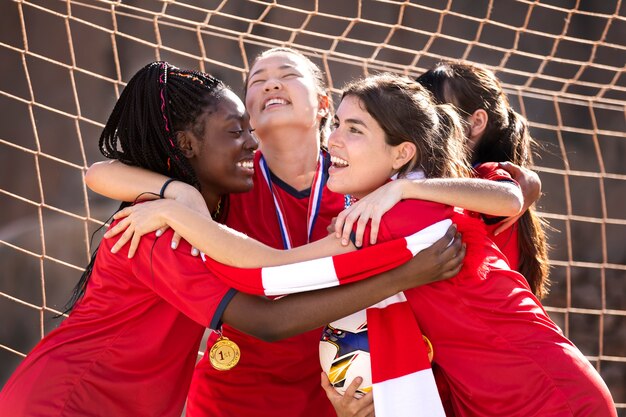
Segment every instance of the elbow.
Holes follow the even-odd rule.
[[[508,217],[516,216],[521,213],[524,207],[524,198],[521,189],[512,183],[509,187],[509,191],[507,199],[508,203],[504,205],[507,206],[506,213],[501,213]]]
[[[110,162],[96,162],[89,167],[85,173],[84,178],[85,183],[88,188],[97,193],[99,189],[98,184],[98,180],[101,176],[100,171],[103,165]]]
[[[279,341],[295,335],[296,334],[290,332],[282,326],[275,321],[270,323],[260,324],[257,327],[256,325],[254,330],[250,331],[251,335],[265,342],[271,343]]]
[[[84,175],[84,181],[88,188],[92,190],[93,190],[93,186],[95,181],[94,176],[94,168],[95,164],[90,166],[87,170]]]
[[[252,336],[265,342],[272,343],[291,337],[299,333],[293,324],[289,323],[288,319],[277,320],[277,317],[264,311],[260,311],[260,314],[256,314],[253,318],[249,318],[244,325],[242,322],[240,326],[235,325],[236,328]]]

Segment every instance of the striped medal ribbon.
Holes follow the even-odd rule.
[[[313,179],[308,203],[307,218],[307,243],[311,241],[311,237],[320,209],[323,189],[324,161],[324,157],[321,150],[318,159],[316,171]],[[281,201],[274,188],[269,168],[263,156],[261,156],[259,163],[265,180],[272,195],[275,207],[284,249],[291,249],[293,246],[291,237],[287,225],[285,211],[282,205]]]

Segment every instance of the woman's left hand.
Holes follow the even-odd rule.
[[[146,202],[128,207],[117,212],[112,218],[116,220],[122,219],[116,225],[111,228],[105,233],[104,238],[111,238],[123,232],[121,236],[111,249],[112,254],[120,250],[130,239],[130,245],[128,253],[128,258],[132,258],[135,253],[142,236],[153,231],[160,231],[159,236],[168,226],[162,214],[164,210],[170,205],[176,203],[171,200],[165,199]]]
[[[385,184],[341,212],[337,217],[335,224],[335,231],[336,237],[342,239],[341,243],[345,246],[349,244],[350,240],[350,235],[356,222],[357,226],[355,234],[355,246],[362,247],[363,237],[367,223],[371,220],[370,244],[375,244],[377,239],[380,223],[382,216],[401,200],[403,196],[402,192],[404,183],[409,180],[399,179]]]
[[[346,390],[344,395],[339,394],[331,384],[326,373],[322,372],[321,377],[321,384],[326,393],[329,400],[333,406],[338,417],[375,417],[373,398],[373,394],[371,391],[360,398],[355,398],[356,391],[362,382],[361,378],[357,377]]]

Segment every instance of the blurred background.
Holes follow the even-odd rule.
[[[324,70],[335,99],[345,83],[357,77],[385,70],[415,76],[444,59],[464,59],[490,66],[502,81],[514,108],[529,119],[533,137],[543,146],[534,160],[545,192],[538,204],[539,212],[551,225],[549,232],[552,288],[544,304],[554,320],[600,372],[612,392],[621,417],[626,417],[626,161],[626,2],[581,0],[415,0],[411,1],[371,0],[203,0],[171,1],[40,0],[20,1],[0,0],[0,323],[0,388],[28,351],[63,319],[57,318],[101,234],[91,235],[113,212],[118,204],[88,192],[82,179],[88,165],[103,159],[96,148],[100,132],[122,88],[138,69],[153,60],[166,60],[177,66],[211,72],[240,93],[249,62],[265,48],[283,45],[294,47],[313,59]]]

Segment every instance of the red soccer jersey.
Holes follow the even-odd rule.
[[[187,415],[191,417],[209,416],[213,417],[228,416],[270,417],[281,416],[316,417],[335,416],[335,412],[320,385],[320,368],[318,348],[321,329],[316,330],[275,343],[266,343],[224,325],[224,334],[237,343],[241,349],[241,358],[236,367],[228,371],[215,371],[205,356],[197,365],[189,394]],[[275,248],[283,248],[274,201],[259,166],[260,152],[257,152],[255,159],[254,189],[247,193],[231,195],[227,225]],[[282,206],[294,247],[307,244],[307,214],[310,190],[298,191],[272,175],[273,186]],[[326,229],[330,222],[343,208],[343,195],[333,193],[324,186],[321,199],[320,211],[313,229],[312,240],[321,239],[328,234]],[[324,185],[328,176],[327,169],[322,179]],[[325,154],[326,166],[329,166],[329,156]]]
[[[496,217],[483,215],[483,219],[487,227],[490,238],[498,247],[505,256],[512,270],[518,270],[519,266],[518,226],[517,222],[507,229],[499,234],[494,236],[493,232],[500,226],[501,221],[506,218],[500,217]],[[477,177],[488,180],[513,182],[514,184],[519,185],[510,175],[506,170],[499,168],[498,163],[492,162],[480,164],[473,169]]]
[[[191,247],[184,241],[176,252],[170,248],[172,231],[155,240],[155,233],[144,236],[135,257],[129,260],[124,250],[115,255],[109,252],[116,239],[103,239],[85,295],[68,317],[36,346],[19,366],[0,393],[0,416],[163,416],[180,417],[188,390],[201,338],[206,327],[218,328],[222,311],[235,292],[210,274],[201,260],[190,255]]]
[[[550,319],[537,299],[533,296],[523,276],[507,267],[500,252],[495,248],[483,232],[463,228],[459,218],[458,225],[468,248],[465,264],[483,265],[481,276],[475,268],[473,274],[465,269],[454,278],[404,291],[423,333],[432,342],[435,362],[449,383],[451,405],[456,417],[521,416],[616,416],[616,410],[607,387],[591,364]],[[417,200],[406,200],[399,203],[382,218],[379,234],[380,242],[409,235],[452,215],[453,211],[449,206]]]

